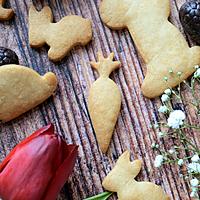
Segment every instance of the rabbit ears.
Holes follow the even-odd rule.
[[[42,21],[51,22],[53,21],[53,17],[51,9],[47,6],[44,7],[41,11],[37,11],[35,7],[32,5],[30,8],[29,12],[29,16],[33,19],[31,20],[37,20]]]
[[[110,27],[116,29],[126,28],[127,25],[126,20],[126,14],[129,9],[129,8],[133,1],[131,0],[102,0],[100,6],[100,14],[103,21]]]
[[[120,168],[125,170],[128,174],[129,172],[132,177],[130,177],[131,180],[134,176],[134,179],[139,173],[141,169],[142,165],[141,161],[140,160],[136,160],[132,162],[130,160],[130,153],[129,151],[125,151],[119,158],[116,165],[119,166],[120,166]]]
[[[120,188],[123,188],[128,182],[132,182],[135,177],[137,176],[140,171],[141,167],[141,161],[137,160],[136,160],[132,162],[130,160],[130,153],[127,151],[120,156],[117,162],[114,167],[111,171],[106,177],[103,181],[102,185],[106,190],[116,192],[120,190]]]

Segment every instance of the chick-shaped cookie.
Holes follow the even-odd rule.
[[[200,64],[200,46],[189,47],[188,43],[177,27],[170,22],[168,20],[170,13],[170,0],[102,0],[100,7],[100,14],[104,23],[113,29],[120,29],[127,28],[129,31],[142,57],[146,64],[147,70],[145,78],[142,87],[142,92],[146,97],[153,98],[162,94],[167,88],[171,88],[176,86],[181,82],[189,77],[195,70],[195,66]]]
[[[12,9],[7,9],[3,7],[3,6],[5,2],[5,0],[0,0],[0,19],[1,21],[5,20],[9,20],[13,15],[14,13]]]
[[[110,79],[109,76],[112,71],[120,67],[120,62],[116,61],[113,61],[114,53],[111,53],[108,58],[104,58],[99,52],[98,57],[98,63],[91,62],[92,67],[97,70],[100,76],[92,85],[89,92],[89,111],[94,129],[95,131],[98,143],[103,153],[107,151],[112,135],[119,113],[121,105],[121,95],[119,89],[115,83],[115,82]]]
[[[140,160],[136,160],[132,162],[130,160],[130,153],[126,150],[119,158],[115,166],[111,172],[107,175],[102,184],[105,189],[109,191],[116,192],[117,192],[118,198],[120,200],[170,200],[170,199],[164,192],[161,187],[154,184],[150,182],[138,182],[134,179],[139,173],[141,169],[141,162]]]
[[[81,17],[76,15],[67,16],[63,18],[57,23],[53,23],[53,18],[51,10],[48,6],[44,7],[39,13],[32,5],[29,11],[29,40],[31,47],[37,48],[42,46],[46,44],[50,46],[48,53],[49,59],[55,62],[60,60],[65,57],[70,50],[75,46],[80,45],[86,45],[92,38],[92,29],[90,20]]]
[[[42,76],[41,76],[36,72],[30,68],[18,65],[5,65],[0,67],[0,120],[4,121],[8,121],[13,119],[38,105],[44,101],[53,94],[56,88],[57,84],[57,79],[54,73],[49,72]]]

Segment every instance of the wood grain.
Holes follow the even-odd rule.
[[[46,0],[42,1],[36,0],[32,1],[28,0],[9,0],[7,6],[12,7],[15,12],[15,16],[13,20],[0,24],[0,46],[8,47],[16,51],[20,59],[20,64],[31,67],[41,74],[52,70],[58,76],[59,84],[56,94],[41,105],[23,115],[17,119],[5,124],[0,123],[0,160],[2,160],[16,144],[39,128],[50,122],[54,123],[56,127],[56,131],[64,137],[68,143],[75,143],[79,145],[79,156],[73,173],[68,182],[63,189],[58,199],[77,200],[99,193],[103,191],[101,184],[102,180],[110,170],[121,153],[127,149],[131,151],[133,159],[138,158],[143,161],[143,167],[138,179],[151,181],[161,185],[173,200],[189,200],[189,190],[187,184],[179,178],[179,169],[169,165],[157,171],[153,166],[153,162],[155,155],[151,148],[151,143],[158,140],[156,133],[150,129],[150,123],[159,119],[160,117],[157,110],[161,103],[159,98],[152,100],[148,100],[142,96],[140,88],[146,70],[143,62],[127,30],[117,31],[113,31],[104,26],[100,18],[98,11],[100,0]],[[38,50],[31,49],[28,40],[28,8],[33,3],[39,10],[45,5],[49,5],[53,11],[55,21],[59,21],[64,15],[76,14],[92,20],[93,30],[93,39],[91,43],[85,47],[75,47],[62,62],[55,64],[49,61],[47,55],[48,47],[44,47]],[[87,105],[88,91],[91,84],[97,77],[97,73],[92,70],[89,61],[94,61],[99,50],[103,52],[104,56],[108,55],[112,50],[115,54],[115,59],[121,61],[122,67],[113,73],[111,77],[118,85],[122,94],[122,108],[120,114],[109,150],[105,155],[99,150],[89,115]],[[178,14],[178,10],[185,0],[171,0],[171,5],[172,13],[170,19],[185,35],[179,21]],[[200,123],[191,106],[185,105],[184,109],[186,109],[190,122]],[[190,131],[189,136],[199,147],[200,141],[197,136],[198,133]],[[186,89],[184,94],[186,98],[190,98]],[[173,141],[164,147],[169,149]],[[190,45],[192,45],[191,41],[186,37]],[[172,105],[177,106],[174,101]],[[116,199],[115,196],[110,199]]]

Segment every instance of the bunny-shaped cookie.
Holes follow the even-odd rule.
[[[107,151],[117,119],[118,117],[121,105],[121,95],[119,89],[115,83],[115,82],[108,78],[110,74],[115,69],[119,68],[120,64],[121,63],[117,61],[113,61],[114,55],[112,52],[109,57],[105,58],[100,54],[98,54],[98,63],[91,62],[92,67],[96,69],[100,76],[92,85],[89,92],[89,100],[88,104],[89,106],[89,110],[91,118],[99,145],[103,153]]]
[[[91,22],[87,19],[85,19],[79,16],[73,15],[64,17],[60,21],[56,23],[52,23],[53,19],[51,10],[48,6],[44,7],[39,13],[32,5],[29,11],[29,40],[31,47],[37,48],[43,46],[45,43],[50,46],[48,53],[49,59],[56,62],[61,60],[74,46],[79,45],[86,45],[90,41],[92,37],[92,33]]]
[[[195,70],[195,65],[200,64],[200,47],[196,46],[191,48],[188,46],[187,42],[179,30],[171,23],[167,20],[170,14],[170,0],[102,0],[100,7],[100,15],[105,24],[114,29],[128,28],[133,39],[139,51],[147,65],[147,71],[145,79],[142,85],[142,90],[144,95],[150,98],[156,97],[163,93],[165,89],[177,86],[181,82],[191,75]],[[177,76],[177,72],[181,72],[181,76]],[[164,79],[166,76],[168,80],[167,83]],[[173,73],[169,73],[172,69]]]
[[[141,161],[137,160],[130,162],[130,153],[127,151],[121,155],[112,171],[107,175],[102,184],[105,189],[109,191],[116,192],[117,192],[119,200],[170,200],[170,199],[164,192],[160,187],[150,182],[137,182],[134,178],[137,176],[141,169]]]

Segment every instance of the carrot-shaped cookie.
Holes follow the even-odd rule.
[[[114,53],[111,53],[108,58],[104,58],[99,52],[98,57],[98,62],[91,62],[92,67],[97,70],[100,76],[92,85],[89,94],[89,110],[91,118],[99,145],[103,153],[107,151],[112,135],[117,119],[119,114],[121,103],[121,95],[119,89],[115,83],[115,82],[110,79],[109,76],[112,71],[120,67],[120,62],[116,61],[113,61]]]
[[[105,189],[113,192],[117,192],[118,198],[120,200],[170,200],[170,199],[164,192],[161,187],[150,182],[138,182],[134,179],[139,173],[141,169],[141,162],[140,160],[136,160],[132,162],[130,162],[130,153],[127,151],[121,155],[112,171],[110,172],[104,180],[102,184]]]
[[[14,13],[12,9],[8,9],[4,8],[3,7],[5,0],[0,0],[0,20],[4,21],[2,20],[8,20],[12,17]]]

